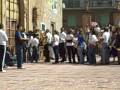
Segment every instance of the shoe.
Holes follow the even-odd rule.
[[[69,64],[72,64],[72,62],[69,62]]]
[[[73,64],[78,64],[75,62],[73,62]]]
[[[17,69],[26,69],[23,67],[17,67]]]
[[[62,63],[66,61],[64,60],[59,61]]]
[[[5,73],[7,71],[5,70],[1,70],[1,72]]]
[[[54,62],[51,64],[58,64],[60,62]]]

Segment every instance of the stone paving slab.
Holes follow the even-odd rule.
[[[6,73],[0,73],[0,90],[120,90],[120,66],[118,65],[97,66],[83,65],[77,65],[61,64],[57,65],[49,64],[31,64],[27,63],[29,64],[24,64],[24,65],[26,69],[18,70],[14,67],[8,68]]]

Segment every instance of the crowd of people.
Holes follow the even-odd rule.
[[[14,59],[16,59],[17,68],[19,69],[23,69],[23,65],[22,65],[26,60],[27,59],[28,60],[32,63],[38,63],[38,62],[40,58],[40,46],[42,45],[44,46],[43,53],[43,54],[45,58],[44,62],[51,62],[52,59],[56,61],[53,62],[53,64],[63,63],[67,62],[71,64],[88,64],[93,65],[97,64],[96,55],[99,55],[101,58],[101,64],[102,64],[106,65],[110,63],[110,58],[112,55],[114,61],[117,56],[118,58],[118,64],[120,64],[120,27],[116,27],[111,25],[105,26],[107,27],[102,28],[98,25],[90,27],[84,28],[80,27],[68,28],[61,27],[61,32],[57,32],[60,30],[55,30],[52,32],[48,29],[45,31],[42,39],[40,38],[38,32],[37,34],[37,30],[32,31],[34,32],[25,33],[25,28],[24,30],[21,26],[17,26],[17,28],[15,34],[15,54],[11,53],[10,49],[7,47],[7,43],[8,39],[7,35],[3,29],[3,27],[4,26],[0,25],[0,71],[5,72],[5,70],[3,70],[6,64],[7,65],[14,65],[13,60]],[[26,52],[28,52],[28,57],[26,57]],[[7,48],[7,53],[6,50],[6,46]]]
[[[55,57],[55,64],[64,62],[68,60],[70,62],[68,63],[73,63],[73,64],[77,63],[82,64],[88,63],[89,64],[95,64],[97,63],[96,59],[96,55],[99,55],[101,58],[101,64],[105,64],[105,65],[110,63],[110,57],[113,56],[113,58],[118,57],[118,62],[120,65],[119,47],[120,49],[120,28],[118,27],[115,28],[114,26],[110,25],[107,26],[102,29],[97,25],[96,26],[89,28],[87,28],[85,32],[82,27],[72,28],[62,28],[60,33],[59,34],[56,30],[53,34],[52,36],[48,30],[46,34],[47,38],[47,42],[45,46],[45,54],[46,60],[44,61],[49,62],[50,60],[50,54],[48,53],[51,53],[50,47],[53,47],[53,49]],[[85,60],[85,57],[87,57],[87,60]]]

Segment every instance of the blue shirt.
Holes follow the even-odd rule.
[[[84,47],[84,39],[82,35],[78,35],[78,46],[83,47]]]
[[[22,37],[22,35],[20,31],[16,31],[15,36],[15,41],[16,45],[22,45],[23,43],[21,39]]]

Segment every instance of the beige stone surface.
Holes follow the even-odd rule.
[[[53,14],[52,7],[52,1],[54,0],[29,0],[29,29],[32,30],[32,25],[33,27],[32,20],[32,10],[35,6],[37,9],[37,14],[38,12],[37,21],[37,28],[40,29],[41,29],[41,23],[44,23],[46,27],[46,29],[50,29],[52,32],[51,28],[52,30],[51,23],[53,23],[55,24],[55,27],[53,27],[59,31],[60,31],[60,29],[62,26],[62,17],[63,19],[62,14],[62,0],[56,0],[57,2],[56,8],[57,12],[56,14]]]
[[[24,64],[24,65],[26,69],[18,70],[17,71],[16,67],[8,68],[6,73],[0,73],[0,90],[120,90],[120,66],[118,65],[97,66],[83,65],[60,64],[56,65],[50,64],[42,64],[38,63],[40,64]]]

